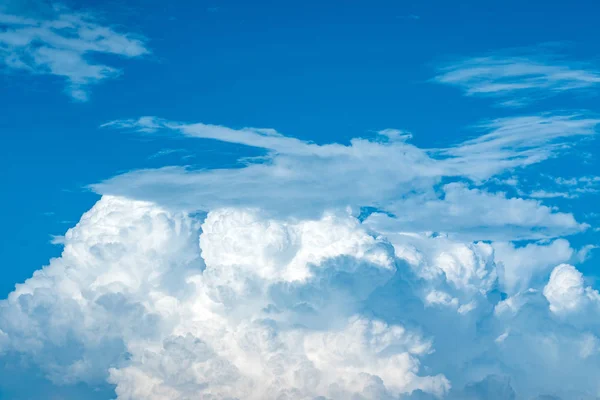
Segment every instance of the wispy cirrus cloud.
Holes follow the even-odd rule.
[[[32,16],[14,13],[9,10],[0,8],[0,64],[3,64],[7,72],[19,71],[39,75],[53,75],[65,78],[67,82],[66,92],[76,101],[87,101],[89,97],[89,86],[104,80],[119,76],[122,72],[119,68],[92,60],[89,56],[94,53],[114,55],[129,58],[139,57],[150,53],[143,39],[128,33],[121,33],[104,24],[91,13],[74,11],[63,6],[55,5],[48,14]]]
[[[165,148],[164,148],[149,156],[148,159],[155,159],[160,158],[171,155],[177,154],[181,155],[181,158],[188,158],[193,155],[186,155],[187,151],[187,150],[183,149]]]
[[[434,82],[456,86],[463,90],[467,96],[486,96],[500,99],[500,105],[516,107],[528,104],[535,99],[549,96],[568,91],[589,89],[600,85],[600,70],[580,63],[568,62],[555,57],[523,55],[507,53],[502,53],[464,59],[444,65],[438,69],[438,75],[433,78]]]
[[[584,113],[543,113],[535,115],[524,115],[488,120],[474,126],[475,130],[484,134],[463,142],[457,146],[441,150],[441,154],[452,156],[456,162],[464,162],[477,168],[472,174],[476,175],[478,171],[482,178],[496,173],[501,169],[511,168],[533,164],[544,160],[563,149],[568,147],[574,143],[573,139],[590,137],[596,134],[600,118]]]

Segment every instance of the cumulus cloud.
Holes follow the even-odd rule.
[[[493,243],[495,258],[499,267],[499,271],[502,275],[504,285],[503,290],[509,294],[514,294],[528,289],[532,283],[531,280],[544,278],[547,272],[558,264],[568,262],[574,257],[575,251],[567,240],[563,239],[558,239],[548,243],[529,243],[524,246],[518,247],[514,243],[500,242]]]
[[[600,299],[600,294],[595,290],[590,287],[584,287],[583,275],[573,266],[566,264],[562,264],[553,269],[548,283],[544,288],[543,293],[549,303],[550,310],[557,314],[564,314],[577,311],[586,304],[591,303],[596,304]]]
[[[53,75],[63,78],[67,81],[66,91],[75,101],[87,101],[89,96],[89,86],[104,80],[119,76],[122,72],[119,68],[94,61],[90,56],[94,54],[107,54],[130,58],[139,57],[149,53],[143,39],[135,37],[131,34],[119,32],[104,24],[91,13],[74,11],[61,5],[50,6],[45,14],[32,15],[32,10],[14,7],[9,3],[0,9],[0,62],[9,72],[24,72],[39,75]]]
[[[350,399],[511,399],[550,395],[565,399],[595,395],[600,388],[592,377],[600,372],[598,325],[582,316],[583,307],[597,314],[598,292],[584,284],[581,274],[571,265],[557,265],[549,278],[541,279],[554,253],[559,261],[572,253],[569,245],[561,240],[518,249],[509,244],[459,241],[446,235],[412,232],[378,233],[347,211],[327,212],[316,218],[275,218],[259,209],[231,207],[213,209],[203,218],[146,202],[105,195],[64,237],[64,252],[0,302],[0,350],[5,356],[18,354],[39,367],[54,384],[67,385],[84,382],[91,386],[112,383],[118,399]],[[526,291],[504,278],[510,268],[536,277]],[[544,257],[548,260],[525,265],[522,258]],[[512,287],[507,298],[502,287]]]
[[[591,66],[564,61],[557,57],[549,57],[545,50],[546,55],[535,56],[519,54],[519,51],[508,52],[468,58],[444,65],[438,69],[438,74],[433,80],[434,82],[456,86],[460,88],[469,96],[487,96],[501,99],[500,105],[515,107],[526,105],[535,99],[569,91],[590,89],[600,84],[600,72]]]
[[[182,214],[172,214],[152,204],[105,196],[65,237],[64,254],[17,288],[0,307],[3,351],[25,352],[57,383],[96,382],[106,379],[115,384],[120,399],[173,399],[200,398],[313,398],[321,395],[333,398],[393,396],[419,389],[439,395],[451,388],[445,376],[420,374],[419,358],[433,351],[431,340],[400,325],[360,316],[360,301],[393,276],[396,267],[391,245],[368,234],[350,215],[326,216],[317,221],[289,222],[264,219],[254,212],[224,209],[211,212],[202,225],[202,234],[193,220]]]

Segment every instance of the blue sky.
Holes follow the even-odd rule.
[[[597,17],[600,7],[592,1],[487,1],[359,1],[301,2],[219,1],[203,2],[111,1],[63,2],[61,7],[46,2],[9,0],[0,3],[0,91],[1,164],[5,190],[0,202],[4,227],[0,239],[2,259],[1,298],[63,251],[63,235],[105,194],[150,201],[175,212],[207,212],[224,207],[255,207],[278,220],[310,218],[330,209],[376,207],[399,218],[386,220],[384,214],[376,214],[367,227],[392,238],[399,232],[442,232],[456,241],[548,246],[556,240],[567,240],[574,255],[555,259],[574,264],[585,277],[585,284],[596,288],[600,211],[597,206],[600,187],[599,144],[595,137],[598,120],[600,69]],[[108,45],[78,35],[68,53],[42,53],[38,49],[61,48],[52,32],[67,40],[73,33],[53,27],[26,40],[28,27],[75,16],[78,29],[102,30]],[[27,398],[24,387],[0,381],[0,398]],[[548,281],[552,268],[544,270],[537,279]],[[506,292],[527,287],[511,281]],[[245,127],[271,128],[280,133],[252,130]],[[433,366],[443,373],[444,362],[433,360]],[[164,166],[188,166],[165,171]],[[582,323],[587,333],[596,329]]]

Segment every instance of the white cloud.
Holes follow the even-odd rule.
[[[50,235],[50,243],[56,245],[63,245],[64,243],[64,236],[60,235]]]
[[[572,198],[580,197],[582,195],[596,194],[600,192],[600,176],[581,176],[579,177],[575,177],[567,178],[557,177],[553,179],[555,184],[564,191],[556,193],[562,195],[559,197]]]
[[[576,311],[580,309],[590,302],[597,303],[600,301],[600,294],[595,290],[590,287],[585,287],[583,278],[583,274],[574,267],[568,264],[561,264],[552,271],[549,282],[544,288],[544,295],[550,304],[549,306],[551,311],[557,314],[565,314]]]
[[[393,246],[396,257],[406,263],[416,278],[422,281],[422,287],[417,286],[411,288],[416,296],[427,306],[432,307],[441,306],[450,308],[462,315],[469,313],[485,302],[485,295],[497,287],[497,273],[492,245],[481,242],[472,243],[457,241],[442,235],[385,232],[385,237]]]
[[[499,270],[501,274],[504,285],[503,290],[510,295],[527,290],[532,283],[531,280],[536,277],[541,278],[552,268],[561,263],[569,262],[572,258],[575,252],[568,241],[564,239],[558,239],[548,243],[529,243],[521,247],[517,247],[513,243],[497,242],[493,244],[496,260],[499,264]]]
[[[548,157],[547,153],[552,152],[561,141],[569,137],[582,137],[594,135],[596,126],[600,123],[600,119],[590,118],[577,114],[540,114],[542,115],[520,116],[495,119],[478,125],[478,129],[489,132],[470,140],[469,140],[454,148],[448,149],[446,153],[453,156],[469,157],[476,160],[486,157],[493,156],[496,162],[508,160],[516,156],[524,166],[528,163],[538,162]]]
[[[600,176],[584,176],[582,177],[568,178],[563,178],[559,177],[555,178],[555,182],[560,185],[571,186],[578,186],[579,184],[590,185],[600,185]]]
[[[550,310],[556,313],[566,312],[578,309],[583,299],[584,291],[584,287],[582,274],[573,267],[567,264],[561,264],[553,270],[548,283],[544,288],[544,295],[548,300],[550,304]]]
[[[186,154],[188,150],[182,149],[181,149],[164,148],[153,154],[148,157],[148,159],[154,159],[159,158],[170,155],[177,154]]]
[[[600,193],[600,177],[592,176],[579,176],[567,178],[541,174],[538,180],[533,182],[535,187],[525,189],[516,181],[512,179],[507,180],[495,179],[495,183],[506,185],[515,187],[519,195],[531,198],[540,199],[554,199],[558,198],[567,199],[576,199],[584,196]]]
[[[597,326],[580,307],[598,304],[598,292],[584,285],[581,274],[567,264],[556,267],[547,284],[543,277],[551,257],[564,258],[571,253],[569,244],[559,240],[518,249],[511,245],[460,241],[444,235],[409,232],[380,235],[346,212],[328,212],[314,219],[292,217],[274,218],[262,210],[236,207],[212,209],[202,221],[151,203],[104,196],[64,237],[64,252],[0,302],[0,353],[20,354],[38,367],[57,384],[87,383],[94,386],[106,381],[113,383],[118,399],[282,399],[387,399],[412,398],[484,399],[531,398],[546,393],[565,399],[597,393],[595,377],[600,371]],[[534,289],[518,292],[503,301],[497,288],[508,286],[495,255],[500,254],[504,270],[528,269]],[[523,258],[541,258],[535,266],[525,266]]]
[[[529,197],[541,199],[552,198],[561,198],[570,199],[578,197],[576,196],[578,195],[567,193],[569,192],[551,192],[543,190],[535,190],[530,193],[529,192]]]
[[[219,140],[265,149],[266,155],[258,160],[247,160],[239,168],[196,171],[180,167],[168,167],[133,171],[92,186],[98,193],[120,195],[154,201],[174,208],[207,210],[225,206],[256,207],[278,215],[315,216],[327,209],[342,209],[349,206],[355,210],[367,206],[375,207],[395,216],[387,218],[388,229],[403,229],[409,224],[411,229],[443,231],[469,235],[473,239],[503,239],[551,237],[583,230],[587,225],[577,223],[571,214],[559,213],[537,202],[508,197],[456,183],[443,186],[442,194],[436,188],[444,178],[465,179],[481,183],[503,172],[542,161],[555,154],[571,140],[595,134],[599,120],[578,115],[548,115],[508,118],[493,121],[481,126],[489,132],[482,136],[445,149],[421,149],[409,143],[410,135],[394,130],[385,130],[373,139],[353,139],[348,146],[335,143],[320,145],[285,136],[271,129],[246,128],[237,130],[221,126],[172,122],[153,117],[109,122],[103,126],[150,132],[162,129],[189,137]],[[514,237],[506,237],[514,231]]]
[[[478,189],[471,189],[460,183],[451,183],[442,187],[443,198],[423,196],[410,198],[394,203],[392,210],[404,210],[394,217],[379,213],[372,214],[365,222],[377,230],[384,232],[393,232],[399,230],[435,231],[449,233],[468,240],[514,240],[547,238],[587,230],[587,225],[578,223],[571,214],[558,212],[534,200],[507,197],[504,193],[492,193]]]
[[[108,26],[104,25],[90,13],[78,12],[56,5],[48,15],[38,16],[12,15],[8,9],[0,10],[0,22],[4,28],[0,33],[0,61],[8,71],[20,71],[34,74],[59,76],[67,80],[66,92],[76,101],[87,101],[89,94],[89,85],[120,75],[122,71],[116,67],[95,62],[90,56],[95,53],[115,55],[130,58],[143,56],[149,52],[143,40],[126,33],[121,33]]]
[[[526,56],[508,53],[470,58],[447,64],[439,69],[434,81],[440,83],[459,87],[469,96],[489,96],[503,99],[500,104],[505,106],[514,107],[522,106],[537,98],[544,97],[568,91],[589,89],[600,84],[600,71],[591,67],[546,56]]]
[[[208,214],[198,243],[199,226],[183,214],[172,214],[148,203],[105,197],[72,229],[66,232],[64,254],[15,290],[0,306],[0,325],[8,338],[2,348],[27,354],[57,383],[101,382],[104,378],[115,384],[119,399],[185,399],[199,395],[203,398],[312,398],[321,395],[333,398],[395,396],[417,389],[443,395],[451,387],[443,375],[427,376],[419,373],[419,358],[431,353],[431,341],[397,324],[391,324],[358,315],[361,300],[393,276],[395,269],[392,247],[368,234],[351,216],[326,216],[317,221],[291,222],[264,219],[251,211],[217,210]]]

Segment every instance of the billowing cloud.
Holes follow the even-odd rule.
[[[203,398],[313,398],[321,395],[338,398],[360,395],[370,398],[376,393],[393,396],[419,389],[441,395],[451,387],[444,375],[429,376],[420,374],[419,358],[433,352],[431,340],[402,326],[360,315],[362,300],[392,277],[396,268],[391,245],[368,234],[353,217],[328,215],[319,220],[290,223],[265,219],[251,211],[217,210],[207,216],[198,242],[199,227],[186,215],[173,214],[147,203],[105,197],[66,235],[63,255],[15,290],[0,307],[3,350],[27,353],[56,383],[97,382],[107,379],[114,384],[121,399],[152,399]]]
[[[121,70],[116,67],[99,63],[89,56],[96,54],[107,54],[130,58],[139,57],[150,52],[143,40],[126,33],[121,33],[104,24],[93,15],[86,12],[77,12],[60,5],[56,5],[39,15],[31,15],[33,10],[5,6],[0,8],[0,24],[3,28],[0,32],[0,63],[10,72],[23,72],[40,75],[55,75],[67,80],[66,92],[76,101],[87,101],[89,94],[89,85],[121,75]]]
[[[598,292],[583,283],[582,275],[570,264],[555,265],[549,278],[543,278],[554,253],[559,261],[570,257],[570,246],[562,240],[521,249],[505,244],[457,241],[445,235],[410,232],[380,235],[346,211],[326,212],[317,218],[273,218],[259,209],[220,207],[199,218],[146,202],[105,195],[65,236],[63,254],[15,289],[0,305],[0,353],[20,355],[40,368],[48,379],[62,386],[84,381],[90,386],[112,383],[119,399],[350,399],[448,398],[453,399],[513,399],[549,395],[564,399],[594,397],[600,388],[593,377],[600,373],[599,328],[585,313],[597,315]],[[536,276],[522,290],[512,281],[505,281],[506,271],[523,266],[524,274]],[[522,258],[544,257],[548,260],[526,267]],[[509,298],[502,294],[501,287],[513,287]]]
[[[555,267],[559,263],[569,262],[576,254],[568,241],[564,239],[558,239],[548,243],[529,243],[521,247],[517,247],[512,243],[498,242],[493,245],[495,253],[495,257],[500,267],[499,269],[502,275],[504,284],[503,290],[507,293],[512,294],[520,292],[528,289],[532,283],[531,280],[535,278],[540,279],[545,277],[551,268]]]
[[[563,314],[577,311],[581,309],[584,305],[591,304],[596,306],[600,305],[600,294],[595,290],[590,287],[585,287],[584,283],[583,276],[575,267],[567,264],[561,264],[552,271],[549,282],[544,288],[543,292],[550,305],[550,310],[557,314]]]

